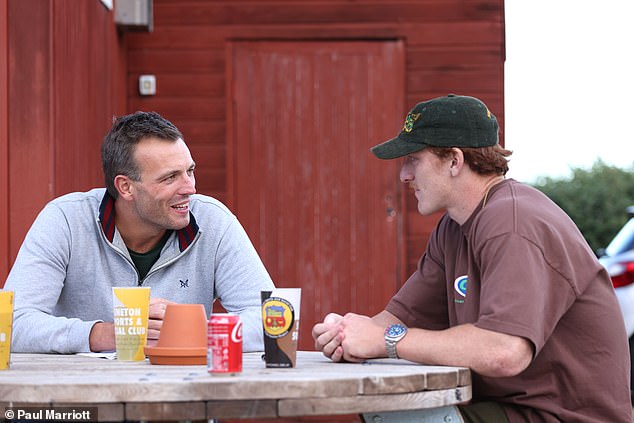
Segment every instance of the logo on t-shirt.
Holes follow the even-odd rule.
[[[460,303],[464,303],[464,297],[466,297],[467,290],[467,286],[468,278],[466,274],[455,279],[454,284],[454,288],[457,293],[463,298],[455,298],[453,302]]]

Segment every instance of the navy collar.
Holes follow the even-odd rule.
[[[115,230],[115,201],[106,190],[99,209],[99,219],[104,233],[107,239],[111,242],[113,242]],[[182,252],[192,243],[199,230],[199,228],[192,213],[190,211],[190,221],[188,225],[182,229],[175,231],[179,242],[179,250]]]

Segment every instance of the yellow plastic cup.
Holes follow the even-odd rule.
[[[150,287],[113,287],[113,307],[115,338],[117,359],[124,361],[141,361],[145,359],[144,348],[147,342],[150,292]]]
[[[10,368],[10,353],[13,316],[13,311],[14,293],[11,291],[0,291],[0,370],[4,370]]]

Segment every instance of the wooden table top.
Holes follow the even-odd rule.
[[[216,418],[263,418],[313,415],[356,414],[370,412],[439,407],[468,401],[471,397],[470,372],[464,368],[420,365],[403,360],[371,360],[363,364],[333,363],[317,352],[299,351],[296,369],[266,369],[260,353],[243,354],[243,373],[233,376],[211,376],[204,365],[192,366],[153,365],[148,362],[128,362],[76,355],[30,354],[12,354],[10,370],[0,371],[0,406],[72,406],[98,407],[99,420],[198,420]]]

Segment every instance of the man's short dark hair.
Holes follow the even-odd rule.
[[[101,151],[102,166],[105,180],[105,184],[109,194],[114,198],[118,198],[118,193],[114,185],[114,180],[117,175],[124,175],[135,181],[140,181],[140,174],[137,164],[134,160],[133,156],[137,143],[146,138],[156,138],[168,141],[176,141],[183,138],[181,132],[170,122],[155,112],[136,112],[136,113],[115,118],[111,128],[104,138]]]

